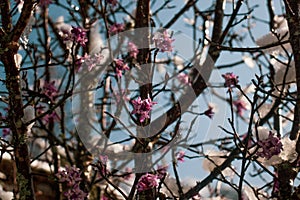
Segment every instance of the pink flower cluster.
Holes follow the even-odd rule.
[[[124,24],[116,23],[117,24],[112,24],[114,25],[110,26],[109,31],[109,33],[113,35],[118,33],[124,31],[125,27],[125,25]]]
[[[81,46],[85,46],[87,41],[88,41],[86,34],[86,30],[80,27],[74,27],[72,26],[71,32],[66,31],[68,30],[63,30],[63,35],[65,36],[64,40],[66,41],[70,41],[80,44]]]
[[[167,166],[163,166],[159,165],[157,168],[156,173],[158,179],[163,179],[167,174],[168,166],[166,165]]]
[[[53,82],[45,82],[44,84],[42,93],[48,97],[52,102],[54,101],[58,94],[58,90],[55,85],[55,81],[51,81]]]
[[[122,72],[126,70],[129,70],[130,69],[126,63],[124,63],[123,59],[114,59],[115,64],[116,68],[116,73],[117,77],[121,78],[122,76]]]
[[[225,73],[227,74],[222,74],[222,76],[225,80],[224,86],[230,88],[234,87],[239,82],[238,80],[238,76],[237,76],[232,73]]]
[[[150,118],[149,114],[152,109],[152,106],[158,103],[154,102],[152,102],[151,98],[148,95],[148,98],[143,100],[139,96],[137,100],[132,100],[132,102],[134,109],[131,113],[134,114],[138,114],[139,116],[139,120],[141,123],[144,122],[145,119],[149,119]]]
[[[139,52],[138,48],[137,47],[134,43],[130,42],[128,44],[128,49],[130,57],[134,58],[135,59],[136,59]]]
[[[259,148],[257,152],[257,155],[263,158],[265,158],[269,160],[272,156],[277,155],[279,155],[282,149],[283,149],[283,145],[278,137],[277,137],[273,135],[275,134],[270,131],[268,136],[269,137],[263,140],[259,140],[257,143],[257,144]]]
[[[158,180],[157,175],[155,175],[147,173],[148,174],[143,175],[139,180],[138,184],[137,185],[137,190],[139,191],[143,191],[148,190],[154,188],[158,186]]]
[[[79,57],[76,61],[76,65],[79,72],[79,69],[83,66],[88,68],[88,71],[90,71],[98,65],[96,64],[100,64],[100,63],[103,58],[103,56],[99,53],[95,53],[97,54],[90,55],[86,53],[83,57]]]
[[[43,117],[42,119],[45,124],[49,123],[51,121],[59,121],[60,119],[59,115],[55,112],[57,111],[53,111]],[[47,107],[41,105],[37,105],[39,106],[36,106],[36,111],[38,115],[40,115],[44,113],[45,111],[43,110]]]
[[[66,193],[65,191],[64,196],[69,200],[84,200],[87,195],[87,193],[86,193],[80,189],[79,185],[81,180],[82,180],[81,175],[81,173],[78,168],[74,167],[76,166],[70,167],[66,166],[66,169],[58,172],[56,175],[59,180],[59,182],[64,183],[66,183],[70,188]]]
[[[165,30],[163,33],[157,32],[154,34],[153,40],[155,44],[156,47],[162,52],[171,52],[173,50],[172,43],[174,40],[175,39],[171,39],[171,38],[167,31]]]

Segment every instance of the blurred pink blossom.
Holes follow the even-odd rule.
[[[176,159],[180,162],[184,162],[185,151],[184,153],[184,151],[180,151],[176,153]]]
[[[123,59],[114,59],[115,64],[116,68],[116,73],[117,77],[121,78],[122,76],[122,72],[126,70],[129,70],[130,69],[126,63],[124,63]]]
[[[232,73],[225,73],[227,74],[222,74],[222,76],[225,80],[224,86],[230,88],[234,87],[239,82],[238,80],[238,76],[237,76]]]
[[[128,44],[128,49],[130,56],[131,57],[135,59],[136,59],[139,52],[138,48],[137,47],[134,43],[130,42]]]
[[[156,187],[157,185],[158,187],[158,180],[157,175],[155,175],[147,173],[148,174],[143,175],[139,180],[138,184],[137,185],[137,190],[139,191],[143,191],[151,189]]]
[[[54,101],[58,94],[58,90],[55,85],[55,81],[51,81],[53,82],[44,82],[43,90],[42,93],[48,97],[51,101]]]
[[[156,47],[162,52],[171,52],[173,50],[172,45],[172,41],[173,43],[174,39],[171,39],[171,38],[167,31],[165,30],[163,33],[157,32],[154,34],[153,40],[155,44]]]
[[[242,100],[235,100],[237,101],[233,101],[233,103],[236,107],[238,115],[241,116],[243,115],[243,111],[246,110],[247,110],[247,104]]]
[[[110,34],[114,34],[113,35],[118,33],[124,31],[125,27],[125,25],[120,23],[117,23],[113,24],[111,27],[110,25],[109,32]]]
[[[90,71],[98,65],[99,65],[103,58],[103,57],[100,53],[96,53],[92,55],[90,55],[86,53],[83,57],[78,57],[75,63],[77,67],[77,71],[79,71],[81,67],[87,67],[88,71]]]
[[[178,80],[183,84],[187,85],[191,85],[191,83],[190,83],[188,74],[184,73],[181,73],[177,75]]]

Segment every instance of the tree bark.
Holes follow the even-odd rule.
[[[295,114],[292,130],[289,138],[295,140],[299,134],[299,130],[300,124],[299,120],[300,114],[300,4],[299,0],[285,0],[285,4],[290,36],[290,43],[292,47],[295,65],[296,76],[297,92],[296,107],[295,105],[294,116]],[[279,166],[278,176],[279,180],[279,199],[292,199],[292,186],[291,184],[297,176],[298,170],[297,171],[291,166],[284,163]],[[300,141],[298,136],[296,147],[296,150],[300,156]]]
[[[23,123],[22,118],[24,114],[23,109],[23,105],[21,91],[20,74],[19,67],[15,60],[15,56],[19,48],[18,42],[29,21],[33,8],[34,0],[25,0],[23,8],[19,18],[15,26],[12,29],[12,21],[11,16],[7,14],[10,13],[10,5],[9,1],[4,1],[1,5],[1,10],[2,28],[0,34],[0,43],[1,47],[0,56],[0,61],[4,64],[6,76],[6,85],[9,95],[9,109],[8,113],[9,119],[9,124],[13,137],[14,155],[16,166],[15,180],[17,184],[14,189],[14,194],[18,199],[27,200],[34,200],[35,198],[32,179],[28,146],[26,142],[28,130],[26,124]]]

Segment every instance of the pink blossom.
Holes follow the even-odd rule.
[[[56,121],[56,122],[60,120],[60,118],[56,112],[54,111],[44,116],[43,119],[46,124],[50,122],[51,121]]]
[[[79,71],[82,66],[88,68],[88,71],[90,71],[98,65],[99,65],[103,58],[103,56],[99,53],[95,53],[97,54],[90,55],[86,53],[83,57],[78,57],[75,63],[77,67],[77,71]]]
[[[111,6],[116,6],[118,2],[117,0],[106,0],[107,3],[113,5]]]
[[[215,113],[213,111],[213,107],[209,105],[208,109],[204,112],[204,116],[205,115],[211,119],[212,119]]]
[[[65,36],[64,40],[66,41],[70,41],[80,44],[81,46],[85,46],[87,41],[88,41],[86,34],[86,30],[80,27],[74,27],[72,26],[71,32],[68,32],[68,30],[63,30],[63,35]]]
[[[81,173],[79,169],[74,166],[71,167],[67,166],[66,165],[65,170],[62,170],[57,173],[56,176],[59,180],[59,182],[66,183],[67,183],[68,186],[73,186],[80,182],[82,180],[81,175]]]
[[[42,7],[46,7],[52,3],[53,3],[52,0],[40,0],[39,3],[40,6]]]
[[[139,179],[139,181],[137,185],[137,190],[139,191],[143,191],[148,190],[154,188],[158,186],[158,179],[156,175],[150,174],[148,173],[144,175]]]
[[[108,156],[106,155],[101,155],[100,154],[99,159],[102,164],[106,164],[108,160]]]
[[[178,80],[183,84],[188,85],[186,84],[190,85],[191,85],[191,84],[189,80],[189,76],[188,75],[184,73],[181,73],[177,75]]]
[[[128,49],[130,57],[134,58],[135,59],[136,59],[139,52],[138,48],[137,47],[134,43],[130,42],[128,44]]]
[[[109,32],[109,33],[113,35],[118,33],[124,31],[125,27],[125,25],[124,24],[116,23],[114,24],[111,26],[110,25]]]
[[[148,95],[148,98],[143,100],[139,96],[137,100],[132,100],[132,102],[134,109],[131,113],[134,114],[138,114],[139,116],[139,121],[142,123],[145,119],[149,119],[150,118],[149,113],[152,109],[152,106],[158,103],[154,102],[153,103],[151,99]]]
[[[122,76],[122,72],[126,70],[129,70],[130,69],[127,64],[124,63],[123,59],[114,59],[115,64],[116,68],[116,73],[117,77],[121,78]]]
[[[157,174],[157,178],[160,179],[161,179],[165,177],[167,173],[168,168],[167,164],[166,166],[162,166],[160,164],[157,168],[156,172]]]
[[[243,115],[243,111],[248,109],[247,108],[246,106],[247,106],[245,102],[241,100],[235,100],[237,101],[233,101],[233,104],[236,106],[238,115],[241,116]]]
[[[172,47],[172,43],[174,40],[175,39],[171,39],[170,35],[168,34],[166,30],[163,33],[157,32],[154,34],[153,40],[157,48],[162,52],[171,52],[173,50]]]
[[[86,193],[80,189],[78,182],[77,184],[76,184],[70,189],[66,192],[65,191],[64,195],[68,200],[83,200],[87,197],[87,193]]]
[[[180,162],[184,162],[185,151],[184,153],[184,151],[180,151],[176,153],[176,159]]]
[[[54,111],[50,112],[50,113],[45,115],[42,119],[46,124],[50,122],[51,121],[59,121],[60,119],[59,115]],[[40,115],[44,113],[45,106],[39,105],[37,107],[36,105],[36,110],[38,115]]]
[[[238,76],[237,76],[232,73],[225,73],[227,74],[222,74],[222,76],[225,80],[224,86],[230,88],[234,87],[239,82],[238,80]]]
[[[42,93],[48,97],[51,101],[54,101],[58,94],[58,90],[55,85],[55,81],[51,81],[53,82],[48,83],[50,82],[45,82],[44,84]]]
[[[283,144],[282,143],[278,137],[277,137],[273,135],[275,134],[270,131],[268,136],[269,137],[263,140],[259,140],[257,143],[257,144],[259,148],[257,152],[257,155],[263,158],[265,158],[269,160],[272,156],[277,155],[279,155],[283,148]]]
[[[125,180],[129,180],[133,177],[133,173],[131,168],[126,167],[125,170],[125,174],[124,178]]]

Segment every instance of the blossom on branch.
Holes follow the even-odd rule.
[[[59,182],[66,183],[70,186],[73,185],[74,185],[82,180],[81,175],[81,171],[80,173],[79,168],[77,168],[74,166],[71,167],[67,166],[66,165],[65,169],[59,171],[56,175],[57,179],[58,177]]]
[[[139,180],[138,184],[137,185],[137,190],[139,191],[143,191],[148,190],[154,188],[158,186],[158,180],[157,175],[155,175],[147,173],[148,174],[143,175]]]
[[[148,95],[148,98],[143,100],[139,96],[137,100],[132,100],[132,102],[134,109],[131,113],[132,114],[138,114],[139,116],[139,120],[141,123],[145,121],[145,119],[149,119],[150,118],[149,114],[152,109],[152,106],[158,103],[154,102],[152,102],[151,98]]]
[[[175,39],[171,39],[171,38],[167,31],[166,30],[162,33],[158,32],[154,33],[153,40],[154,42],[156,47],[162,52],[171,52],[173,49],[172,44]]]
[[[243,111],[246,110],[247,110],[247,105],[244,101],[240,100],[235,100],[237,101],[233,101],[233,105],[235,105],[237,110],[238,115],[241,116],[243,115]]]
[[[110,27],[108,32],[113,35],[121,32],[124,31],[125,27],[125,25],[124,24],[116,23],[111,26]]]
[[[85,46],[87,41],[88,41],[86,33],[86,30],[80,27],[76,27],[72,26],[72,28],[70,32],[69,32],[66,30],[62,30],[63,32],[63,36],[65,41],[71,41],[81,45],[81,46]]]
[[[222,76],[225,80],[224,86],[230,88],[234,87],[239,82],[238,80],[238,76],[234,75],[236,74],[230,73],[225,73],[227,74],[222,74]]]
[[[76,166],[70,167],[66,166],[65,170],[62,170],[57,173],[56,176],[57,177],[59,182],[64,183],[65,183],[70,187],[64,194],[65,197],[69,200],[83,200],[87,197],[87,193],[86,193],[80,189],[79,185],[82,180],[81,175],[81,173],[78,168],[74,167]]]
[[[139,52],[138,48],[137,47],[134,43],[130,42],[128,44],[128,49],[130,57],[134,58],[135,59],[136,59]]]
[[[58,90],[55,85],[55,81],[51,81],[53,82],[45,82],[43,87],[43,91],[42,93],[48,97],[51,101],[54,101],[58,94]]]
[[[82,66],[87,67],[88,71],[90,71],[98,65],[99,65],[103,58],[103,57],[100,53],[96,53],[92,55],[88,55],[87,52],[83,57],[79,57],[76,61],[77,71],[79,71],[81,67]]]
[[[259,148],[257,152],[257,155],[263,158],[269,159],[273,156],[275,155],[279,155],[283,148],[282,142],[281,142],[280,138],[276,137],[270,130],[269,133],[268,138],[261,140],[258,141],[257,144]]]
[[[72,188],[65,192],[64,195],[68,200],[82,200],[86,199],[87,195],[87,193],[86,193],[80,189],[79,184],[75,184]]]
[[[116,68],[116,76],[120,78],[122,77],[122,72],[126,70],[129,70],[130,69],[126,63],[124,63],[123,59],[114,59],[115,64]]]
[[[183,84],[186,85],[190,85],[191,87],[191,85],[188,74],[184,73],[181,73],[177,75],[178,80]]]
[[[176,153],[176,157],[177,161],[181,162],[185,162],[184,161],[185,152],[184,151],[180,151]]]

